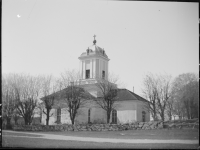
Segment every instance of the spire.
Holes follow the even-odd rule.
[[[94,38],[93,44],[96,45],[96,40],[95,39],[96,35],[93,36]]]

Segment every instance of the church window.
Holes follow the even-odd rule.
[[[57,123],[60,124],[61,122],[61,108],[58,108],[57,111]]]
[[[104,80],[105,76],[105,71],[102,71],[102,77]]]
[[[112,112],[112,123],[117,124],[117,111],[114,109]]]
[[[142,111],[142,122],[145,122],[146,121],[145,117],[146,113],[145,111]]]
[[[92,122],[91,121],[91,109],[89,109],[88,112],[88,123]]]
[[[86,79],[90,78],[90,70],[86,70]]]

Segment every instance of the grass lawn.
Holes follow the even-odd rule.
[[[2,141],[3,147],[19,147],[42,148],[146,148],[152,148],[161,149],[165,148],[170,149],[195,149],[199,146],[196,144],[161,144],[135,144],[115,143],[101,143],[93,142],[71,141],[54,140],[44,139],[38,139],[36,138],[40,135],[34,135],[26,134],[26,132],[22,133],[15,133],[7,132],[3,131],[2,137]],[[118,131],[97,132],[91,131],[82,131],[74,132],[70,131],[60,132],[32,132],[35,133],[51,134],[58,135],[74,136],[83,137],[90,137],[107,138],[130,139],[160,139],[158,140],[165,139],[170,139],[195,140],[199,139],[199,133],[197,129],[174,129],[170,130],[164,129],[160,129],[162,130],[140,130]],[[30,136],[33,138],[23,137],[19,137],[22,136]],[[9,136],[4,136],[4,135],[8,135]]]
[[[32,132],[35,133],[54,134],[57,135],[75,136],[82,137],[90,137],[107,138],[111,138],[136,139],[190,139],[192,140],[199,139],[199,130],[197,129],[170,129],[172,130],[165,129],[162,129],[158,130],[136,130],[118,131],[107,131],[103,132],[93,131],[72,131],[54,132]],[[3,131],[3,135],[6,134],[10,134],[12,133],[4,132]],[[15,133],[18,134],[20,133]]]
[[[3,138],[2,145],[3,143],[3,147],[8,147],[13,148],[11,147],[18,148],[75,148],[88,149],[93,148],[91,149],[101,148],[99,149],[108,148],[121,149],[125,148],[130,149],[140,149],[138,148],[147,149],[197,149],[198,145],[194,145],[188,144],[189,145],[183,144],[133,144],[113,143],[101,143],[91,142],[71,141],[62,141],[43,139],[26,138],[10,137],[5,137],[7,138]]]

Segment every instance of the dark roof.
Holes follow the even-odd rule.
[[[69,87],[68,87],[66,88],[65,88],[60,91],[58,91],[56,92],[46,96],[46,97],[57,96],[55,97],[60,98],[64,96],[66,92],[67,94],[69,91]],[[76,87],[76,86],[73,88],[83,88],[85,92],[85,94],[83,95],[93,98],[95,97],[92,95],[82,87]],[[41,97],[43,98],[39,98],[42,100],[44,100],[45,97]]]
[[[126,89],[118,89],[118,94],[117,98],[118,96],[117,100],[121,101],[126,100],[137,100],[146,102],[150,102],[140,96],[136,94],[135,93],[130,91]]]
[[[145,102],[149,102],[149,101],[138,95],[133,92],[128,90],[129,89],[117,89],[118,91],[117,99],[118,101],[133,100],[137,100]],[[67,92],[69,88],[66,88],[62,90],[49,95],[46,97],[51,96],[55,95],[54,94],[58,96],[62,95],[66,92]],[[95,98],[95,97],[85,90],[86,94],[87,95],[92,97],[90,98]],[[84,86],[80,86],[80,88],[84,88]],[[43,97],[40,99],[42,100],[45,98]],[[99,96],[98,98],[100,98]]]

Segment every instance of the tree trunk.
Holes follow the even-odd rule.
[[[169,115],[169,119],[171,122],[172,118],[172,114],[170,110]]]
[[[40,117],[40,125],[42,122],[42,117]]]
[[[28,120],[26,116],[24,119],[25,125],[28,125]]]
[[[189,108],[186,109],[187,113],[187,118],[190,119]]]
[[[46,120],[46,125],[49,125],[49,113],[50,113],[49,109],[47,109]]]
[[[18,121],[19,117],[18,116],[14,116],[15,125],[18,125]]]
[[[49,125],[49,117],[47,117],[46,120],[46,125]]]
[[[75,109],[72,114],[71,117],[71,121],[73,126],[75,124],[75,120],[77,112],[77,110]]]
[[[11,129],[12,128],[11,125],[11,118],[9,117],[6,118],[7,124],[6,125],[6,129]]]
[[[164,121],[165,120],[164,111],[162,114],[162,121]]]
[[[157,121],[157,117],[155,108],[154,107],[153,114],[153,120],[156,121]]]
[[[28,125],[31,125],[32,121],[31,116],[29,116],[28,119]]]
[[[70,117],[72,125],[74,125],[75,118],[72,113],[71,115],[70,113]]]
[[[40,123],[42,123],[42,112],[41,110],[40,117]]]
[[[187,115],[187,118],[190,119],[190,115],[189,108],[190,110],[189,105],[188,101],[184,101],[184,103]]]
[[[18,119],[15,119],[15,125],[18,125]]]
[[[72,117],[71,122],[73,126],[74,124],[74,119]]]
[[[153,115],[153,120],[156,121],[158,120],[156,114]]]
[[[109,124],[110,120],[110,111],[107,111],[107,124]]]

